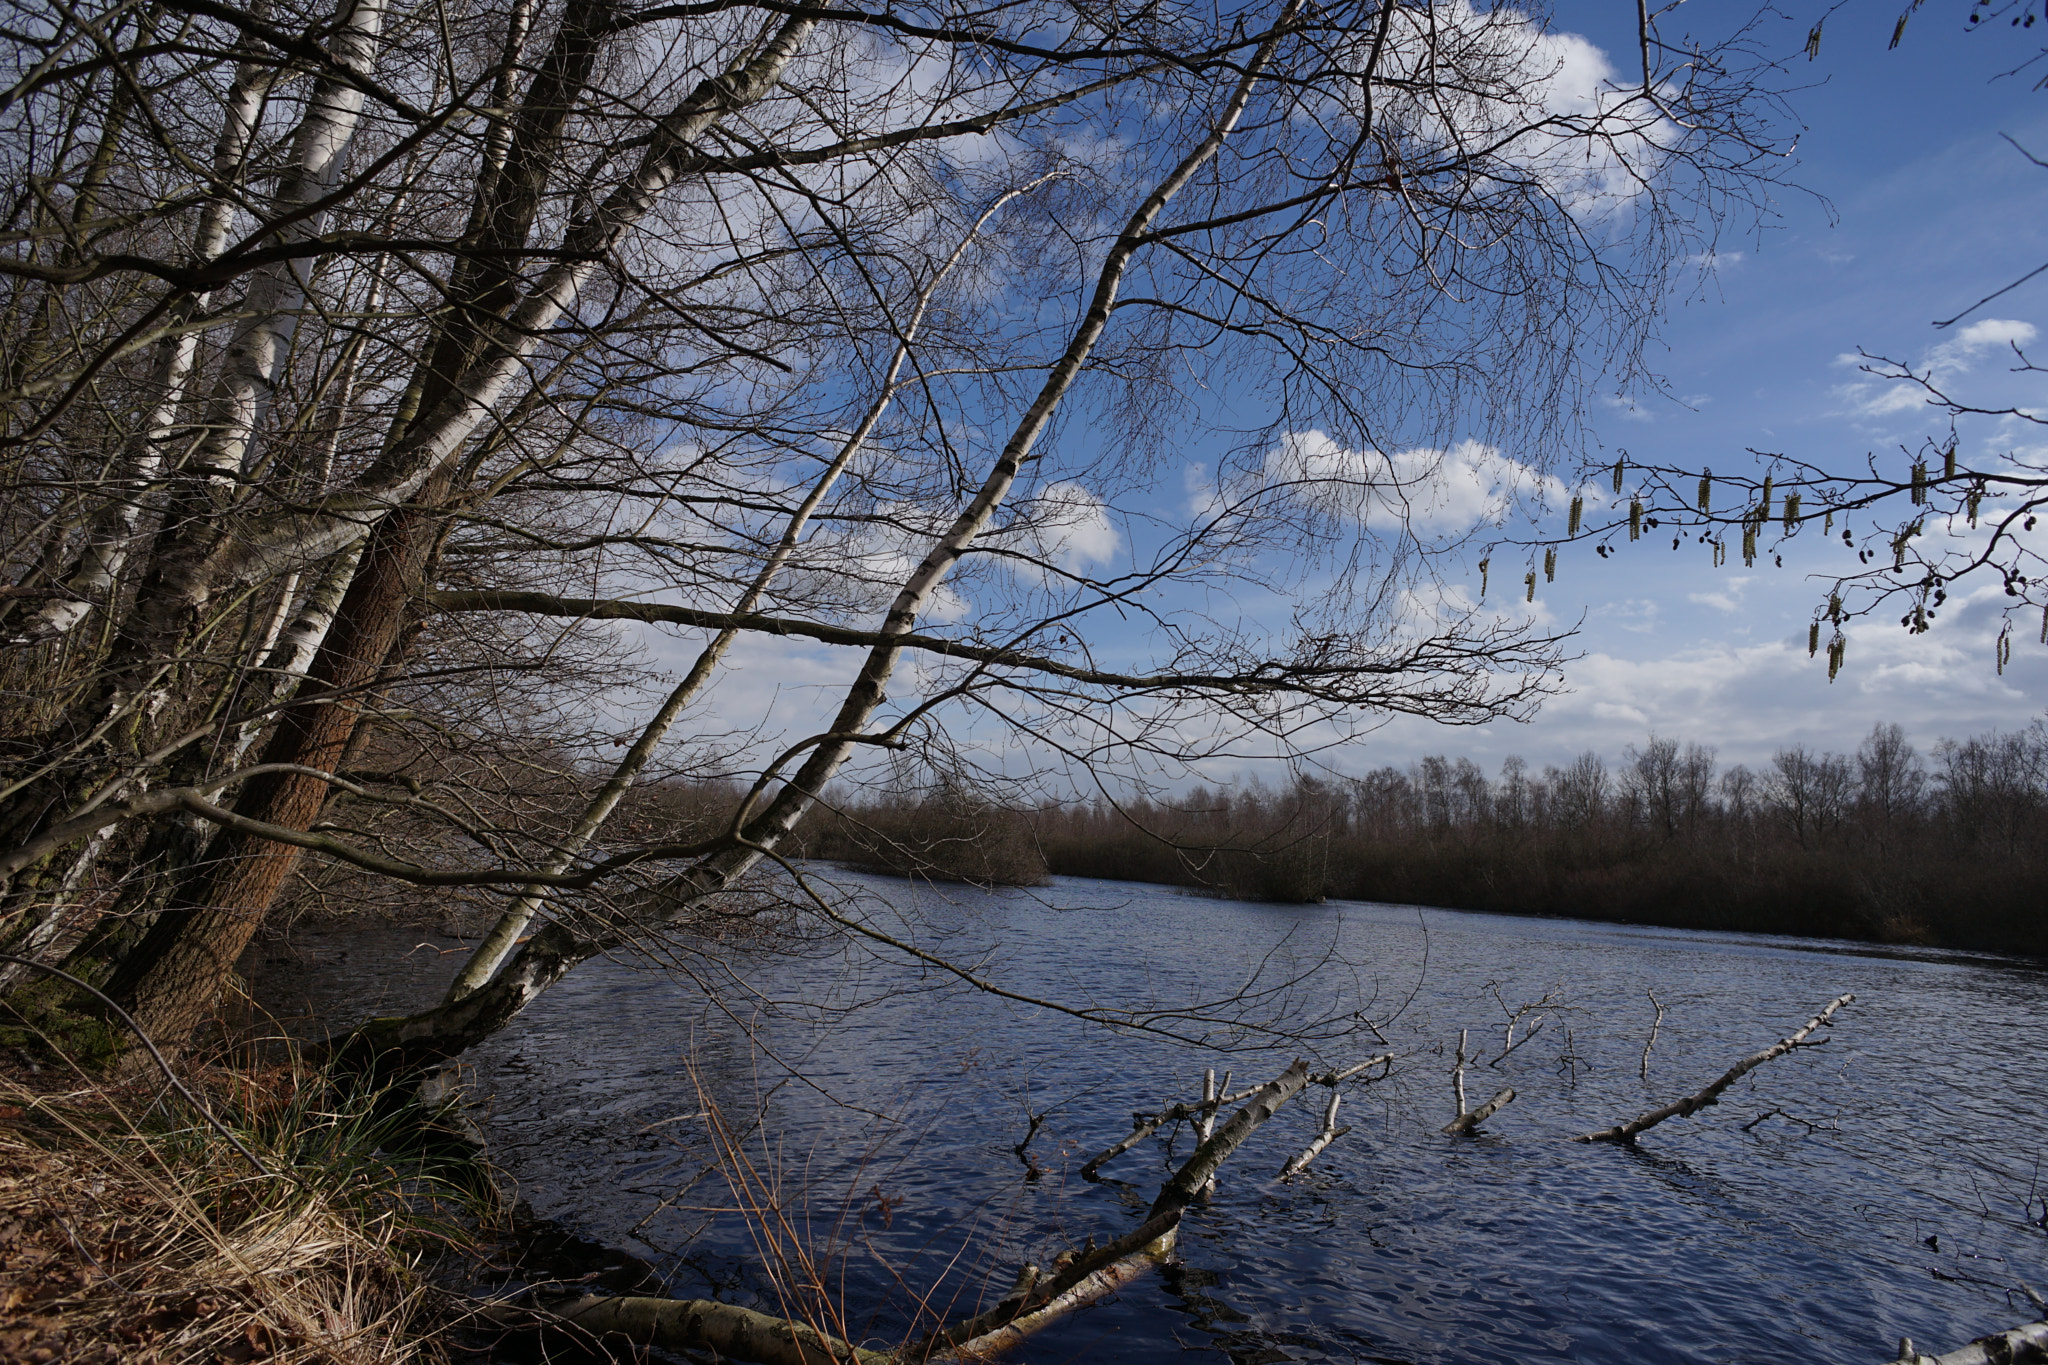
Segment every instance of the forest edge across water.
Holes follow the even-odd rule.
[[[994,885],[1032,885],[1054,874],[1179,886],[1238,899],[1302,903],[1339,899],[1648,924],[1674,928],[1823,937],[2048,956],[2048,884],[2039,851],[2048,847],[2048,724],[1937,744],[1928,765],[1895,725],[1878,724],[1854,756],[1784,747],[1761,772],[1739,764],[1721,770],[1711,749],[1652,736],[1612,768],[1594,751],[1537,775],[1513,757],[1493,779],[1470,760],[1437,756],[1352,777],[1299,773],[1284,787],[1194,788],[1182,796],[1021,807],[997,802],[964,781],[941,780],[819,810],[804,829],[807,854],[866,870]]]

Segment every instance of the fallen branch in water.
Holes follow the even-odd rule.
[[[1231,1073],[1226,1072],[1218,1089],[1223,1092],[1198,1102],[1172,1105],[1158,1111],[1133,1112],[1133,1132],[1094,1156],[1079,1169],[1083,1179],[1096,1180],[1100,1169],[1111,1161],[1129,1151],[1168,1123],[1179,1121],[1201,1122],[1207,1116],[1213,1123],[1213,1116],[1220,1106],[1241,1101],[1258,1092],[1256,1088],[1228,1094]],[[1390,1074],[1394,1054],[1390,1052],[1376,1055],[1349,1066],[1308,1076],[1307,1083],[1333,1088],[1375,1066],[1386,1065]],[[1375,1082],[1386,1078],[1383,1074],[1368,1079]],[[1198,1130],[1198,1138],[1205,1141],[1207,1135]]]
[[[1953,1351],[1937,1356],[1920,1355],[1909,1338],[1901,1340],[1896,1360],[1914,1365],[2017,1365],[2021,1362],[2048,1361],[2048,1319],[1981,1338]]]
[[[1303,1151],[1289,1160],[1280,1172],[1279,1179],[1289,1179],[1301,1172],[1334,1141],[1352,1130],[1349,1125],[1338,1129],[1335,1120],[1341,1101],[1341,1094],[1333,1092],[1330,1097],[1319,1134]]]
[[[1213,1136],[1216,1112],[1222,1101],[1221,1097],[1228,1092],[1230,1073],[1226,1072],[1221,1087],[1217,1083],[1216,1074],[1213,1068],[1205,1068],[1203,1075],[1202,1112],[1193,1124],[1198,1148]],[[1198,1198],[1213,1195],[1215,1184],[1213,1176],[1197,1192]]]
[[[1516,1097],[1516,1092],[1511,1088],[1503,1088],[1490,1101],[1479,1108],[1460,1115],[1440,1130],[1445,1135],[1455,1135],[1469,1133]]]
[[[1332,1087],[1363,1072],[1373,1066],[1387,1064],[1390,1071],[1394,1053],[1383,1053],[1341,1069],[1317,1074],[1310,1077],[1311,1084]],[[1375,1081],[1386,1078],[1383,1076],[1370,1078]]]
[[[1809,1035],[1831,1022],[1831,1017],[1842,1007],[1853,1001],[1853,994],[1845,993],[1832,1001],[1802,1028],[1768,1048],[1740,1062],[1700,1092],[1611,1128],[1579,1136],[1574,1141],[1588,1143],[1598,1141],[1633,1143],[1638,1134],[1670,1118],[1687,1117],[1717,1102],[1721,1094],[1737,1080],[1763,1064],[1802,1046],[1818,1046],[1805,1042]]]
[[[1108,1245],[1061,1253],[1050,1276],[1025,1265],[1007,1294],[988,1310],[891,1352],[866,1349],[799,1322],[713,1301],[583,1295],[530,1308],[496,1304],[479,1314],[484,1321],[506,1328],[557,1327],[602,1342],[610,1339],[673,1350],[703,1350],[764,1365],[921,1365],[938,1360],[981,1360],[1009,1349],[1066,1314],[1115,1291],[1172,1253],[1183,1212],[1240,1145],[1312,1081],[1305,1061],[1298,1060],[1278,1077],[1250,1093],[1244,1108],[1214,1130],[1164,1186],[1140,1225]],[[1222,1100],[1211,1072],[1206,1088],[1213,1098],[1198,1106],[1177,1106],[1159,1119],[1201,1111],[1213,1116]],[[1331,1076],[1353,1075],[1369,1062]],[[1334,1096],[1325,1127],[1335,1117]]]
[[[1467,1062],[1466,1050],[1469,1030],[1461,1029],[1454,1065],[1451,1075],[1455,1106],[1454,1119],[1463,1117],[1468,1111],[1467,1099],[1464,1084],[1464,1073]]]

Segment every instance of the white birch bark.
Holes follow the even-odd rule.
[[[1444,1135],[1451,1136],[1470,1133],[1505,1106],[1516,1098],[1516,1092],[1511,1088],[1503,1088],[1486,1103],[1477,1109],[1462,1113],[1440,1130]]]
[[[530,33],[533,0],[516,0],[508,18],[506,39],[499,70],[493,85],[491,122],[486,135],[483,162],[483,178],[487,183],[501,172],[511,147],[512,137],[511,100],[517,69]]]
[[[586,1295],[548,1306],[539,1320],[572,1328],[576,1335],[601,1343],[609,1339],[680,1351],[712,1351],[720,1357],[771,1365],[902,1365],[893,1353],[864,1349],[792,1320],[766,1315],[741,1306],[712,1301]],[[478,1314],[486,1321],[510,1329],[534,1324],[537,1315],[493,1305]]]
[[[289,260],[260,268],[251,278],[244,307],[250,315],[227,346],[203,419],[204,429],[188,461],[189,468],[221,487],[231,485],[248,462],[256,427],[270,403],[277,377],[296,331],[312,267],[310,260]],[[279,216],[300,213],[335,189],[360,117],[365,95],[355,84],[325,78],[316,83],[294,137],[290,166],[272,199]],[[329,49],[338,64],[366,76],[373,70],[385,12],[383,0],[341,0]],[[276,245],[289,245],[316,238],[326,226],[325,211],[305,214],[276,232]]]
[[[1348,1125],[1341,1128],[1336,1125],[1336,1117],[1341,1104],[1341,1095],[1333,1092],[1326,1108],[1321,1129],[1306,1148],[1288,1161],[1279,1174],[1280,1179],[1285,1180],[1299,1174],[1336,1140],[1351,1130]]]
[[[48,902],[35,911],[33,923],[6,945],[7,951],[21,958],[41,961],[45,952],[66,933],[80,891],[118,827],[118,821],[93,832],[65,870]],[[0,993],[5,993],[29,975],[32,969],[24,962],[0,963]]]
[[[218,590],[279,574],[344,547],[417,490],[443,462],[455,454],[575,301],[583,283],[681,176],[694,151],[693,140],[730,113],[759,101],[771,92],[818,21],[796,17],[784,23],[753,55],[700,85],[657,125],[636,172],[612,190],[590,215],[565,233],[558,254],[565,259],[545,272],[512,309],[492,349],[359,480],[331,495],[313,512],[284,514],[259,523],[206,557],[166,567],[163,591],[144,630],[168,637]]]
[[[273,622],[256,657],[267,677],[265,693],[272,703],[288,700],[298,688],[335,619],[363,549],[361,538],[329,559],[303,600],[293,610],[302,573],[296,570],[286,578]],[[334,371],[329,409],[334,417],[311,464],[299,474],[299,484],[313,494],[325,487],[332,475],[341,437],[354,398],[365,345],[364,337],[359,332],[348,344]],[[238,765],[268,723],[272,712],[263,708],[238,725],[231,762]],[[366,317],[375,317],[383,302],[384,258],[379,256],[362,306]]]
[[[1981,1338],[1955,1350],[1934,1357],[1918,1353],[1910,1339],[1901,1340],[1897,1362],[1908,1362],[1912,1365],[2013,1365],[2017,1362],[2048,1359],[2048,1321],[2037,1321],[2008,1331]]]
[[[70,570],[60,576],[60,595],[25,617],[15,636],[20,641],[33,641],[65,634],[75,627],[111,589],[138,541],[144,497],[164,465],[191,379],[200,334],[190,323],[210,304],[211,291],[190,295],[166,321],[165,334],[155,343],[150,384],[153,402],[142,431],[128,442],[110,498],[86,523],[83,547]],[[211,261],[225,248],[236,210],[227,188],[240,181],[266,95],[277,74],[275,66],[246,63],[238,65],[223,108],[224,123],[212,157],[214,189],[200,207],[190,254],[194,265]]]
[[[1671,1118],[1686,1117],[1717,1103],[1721,1094],[1736,1081],[1756,1068],[1803,1045],[1813,1032],[1831,1023],[1832,1015],[1855,999],[1853,993],[1845,993],[1832,1001],[1801,1028],[1773,1045],[1737,1063],[1719,1078],[1697,1093],[1610,1128],[1576,1137],[1574,1141],[1584,1143],[1602,1141],[1629,1144],[1642,1132]]]

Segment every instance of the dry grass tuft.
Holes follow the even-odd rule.
[[[322,1113],[293,1078],[214,1075],[216,1096],[241,1086],[249,1102],[214,1108],[276,1175],[262,1177],[220,1134],[110,1089],[94,1087],[52,1096],[0,1081],[0,1361],[208,1365],[256,1361],[311,1365],[378,1365],[442,1357],[430,1324],[434,1296],[414,1269],[426,1244],[452,1236],[452,1225],[436,1224],[418,1178],[376,1159],[375,1128],[346,1114]]]

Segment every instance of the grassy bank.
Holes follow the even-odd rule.
[[[441,1359],[446,1303],[424,1277],[427,1262],[468,1246],[475,1187],[457,1167],[419,1160],[414,1122],[374,1096],[349,1095],[303,1065],[242,1057],[180,1068],[197,1104],[168,1089],[160,1072],[122,1084],[98,1080],[59,1060],[14,1050],[0,1082],[0,1359],[80,1365],[119,1362],[171,1365],[251,1361],[362,1365]]]

